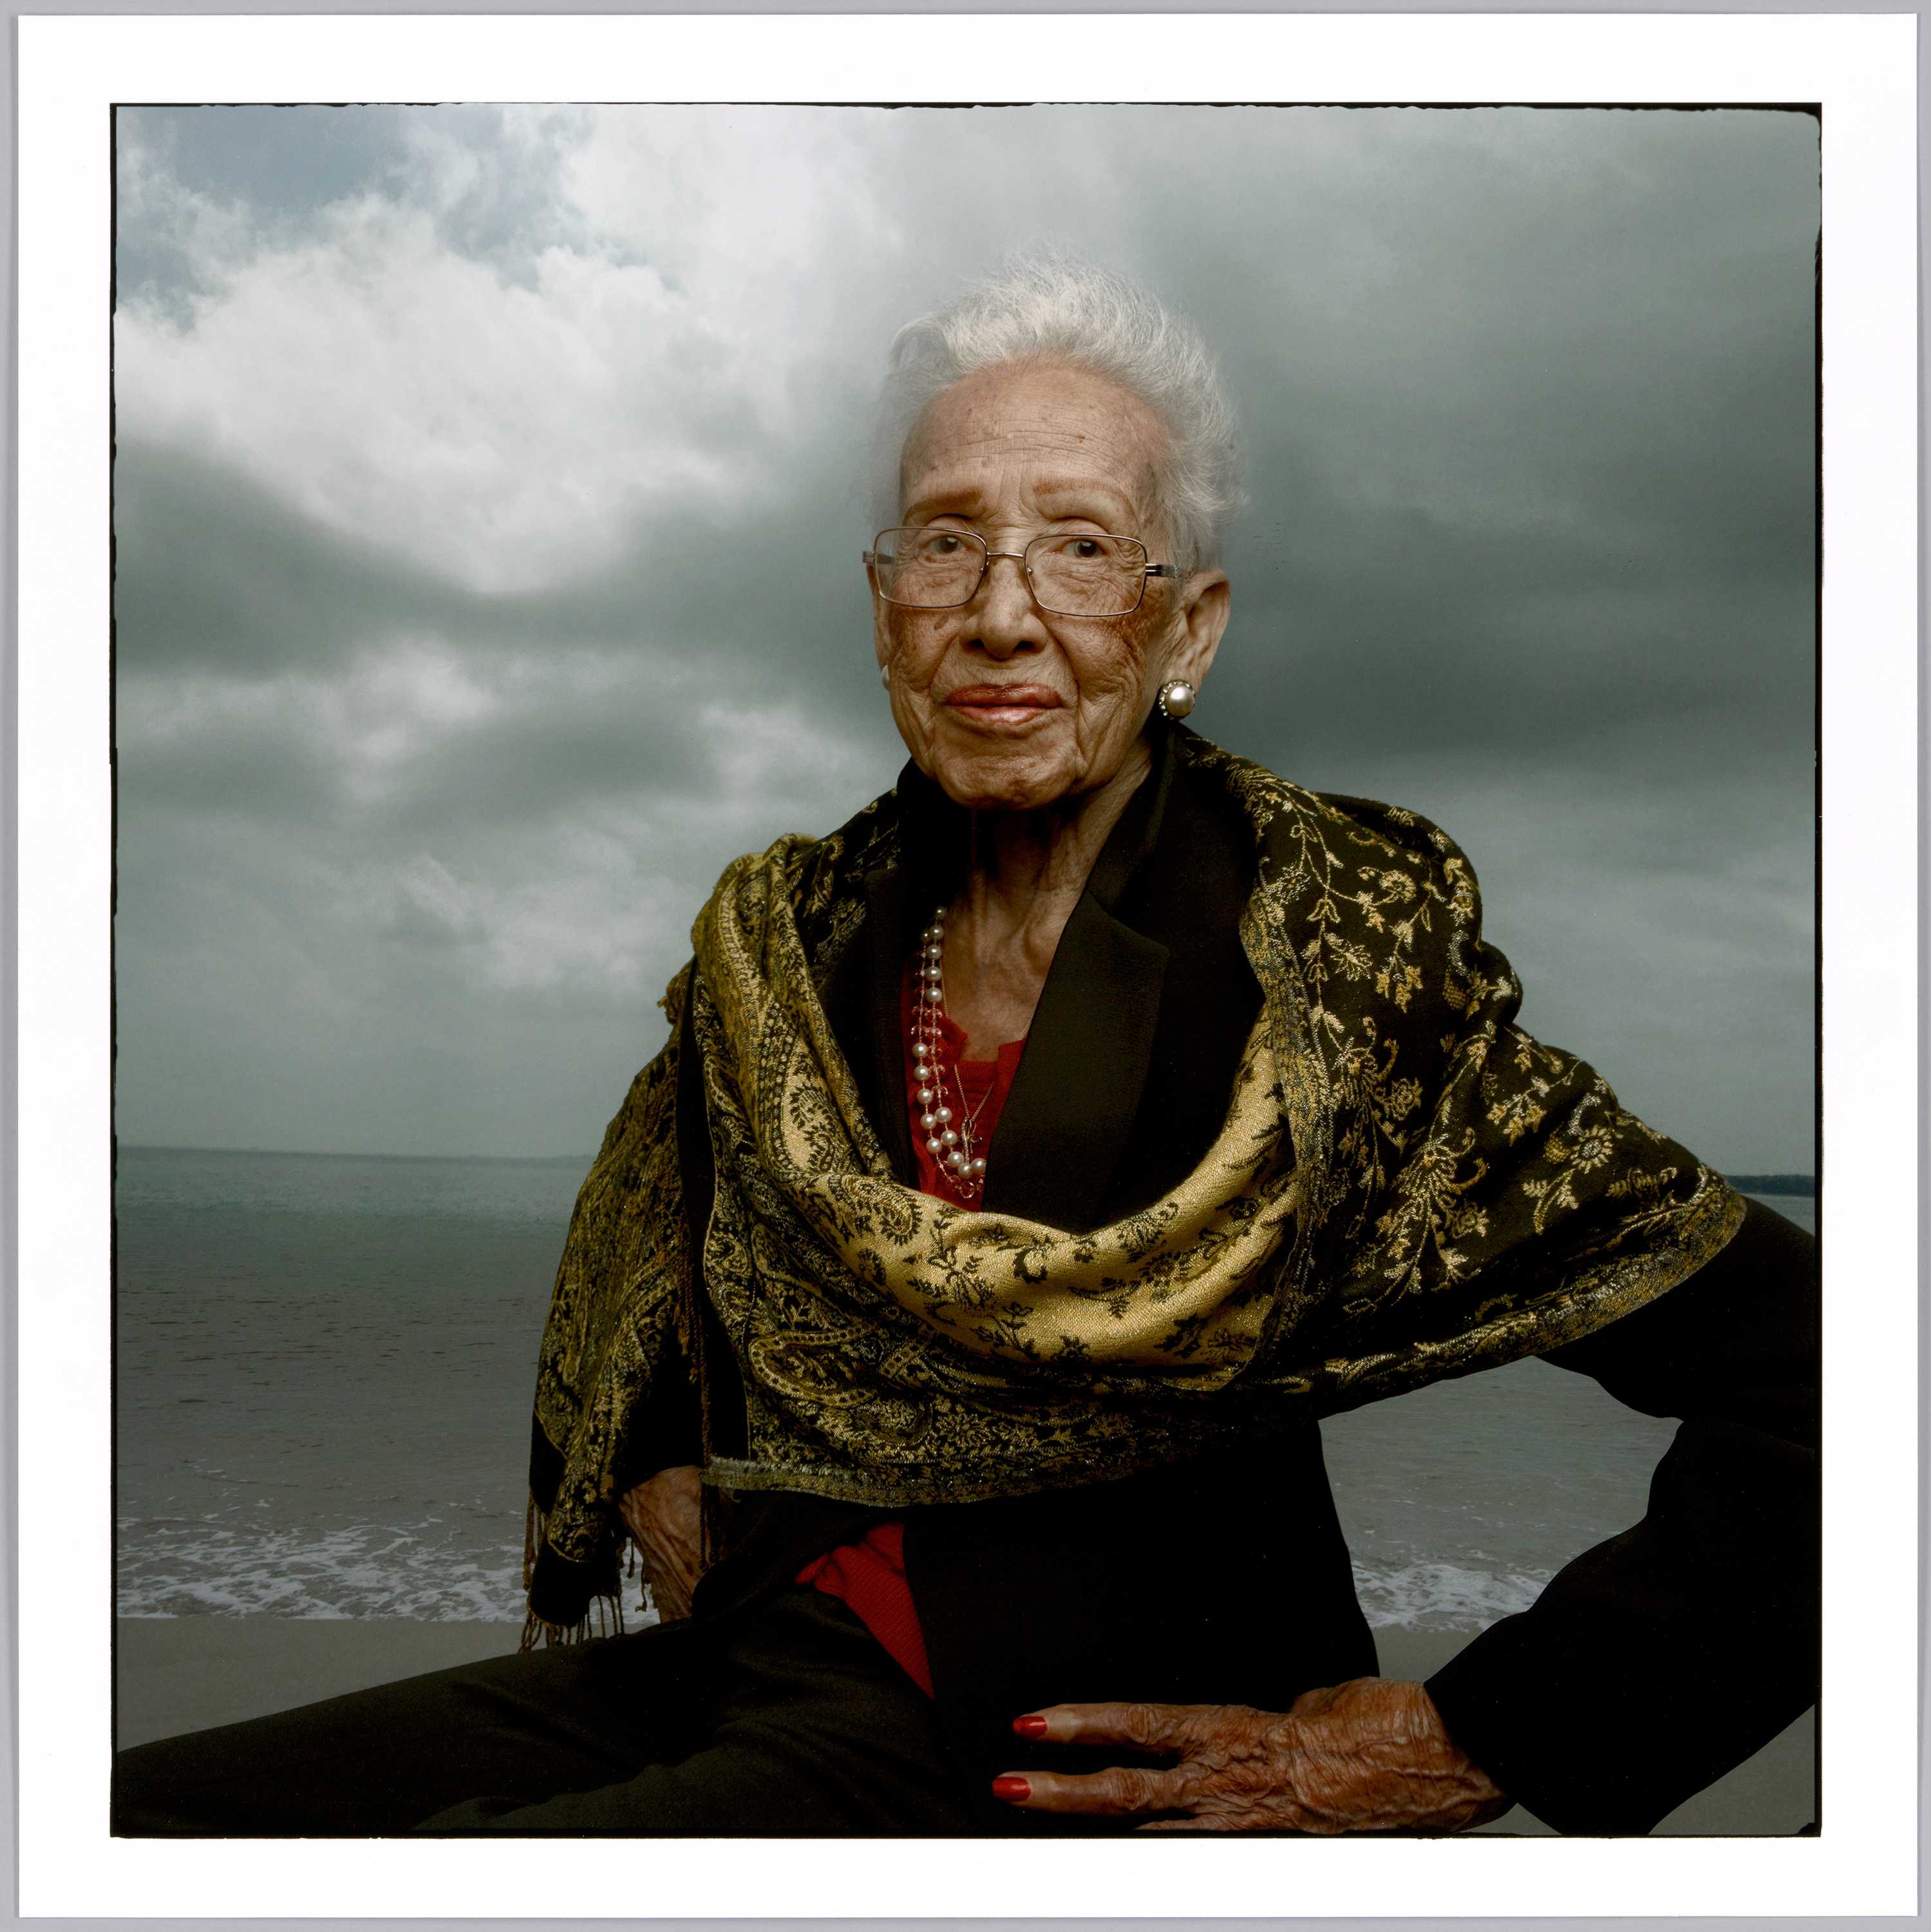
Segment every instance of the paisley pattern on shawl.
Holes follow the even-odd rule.
[[[1264,996],[1218,1136],[1200,1165],[1166,1196],[1117,1224],[1080,1235],[928,1197],[898,1180],[821,1006],[818,991],[863,920],[865,873],[898,859],[896,800],[887,794],[827,838],[787,838],[730,866],[696,924],[691,1017],[717,1174],[700,1270],[689,1252],[673,1118],[684,975],[667,997],[673,1040],[632,1087],[578,1202],[542,1346],[538,1393],[535,1544],[594,1574],[616,1550],[614,1504],[628,1421],[645,1402],[673,1334],[695,1346],[694,1284],[703,1282],[746,1394],[745,1453],[709,1462],[706,1480],[724,1488],[785,1487],[895,1507],[991,1496],[1102,1478],[1561,1346],[1644,1304],[1691,1274],[1735,1232],[1743,1204],[1719,1176],[1623,1109],[1591,1068],[1516,1026],[1521,992],[1507,960],[1482,940],[1475,874],[1449,836],[1410,812],[1308,792],[1181,730],[1178,755],[1237,804],[1253,830],[1260,866],[1239,934]]]

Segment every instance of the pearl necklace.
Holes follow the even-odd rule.
[[[935,908],[931,923],[922,932],[916,967],[917,996],[910,1036],[921,1124],[925,1134],[925,1148],[949,1174],[958,1192],[970,1202],[976,1202],[982,1192],[987,1160],[979,1150],[975,1128],[985,1100],[967,1114],[962,1078],[954,1066],[951,1078],[958,1093],[958,1112],[947,1102],[946,1070],[943,1062],[943,962],[946,910],[943,905]]]

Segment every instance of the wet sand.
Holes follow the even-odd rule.
[[[419,1622],[391,1618],[335,1620],[211,1616],[117,1619],[118,1742],[124,1746],[253,1717],[514,1650],[520,1626],[493,1622]],[[1813,1752],[1814,1718],[1808,1714],[1745,1764],[1678,1809],[1658,1828],[1672,1834],[1791,1834],[1816,1817]],[[1424,1678],[1467,1642],[1467,1634],[1382,1628],[1375,1632],[1384,1676]],[[1539,1822],[1518,1810],[1486,1829],[1498,1833],[1546,1835]]]

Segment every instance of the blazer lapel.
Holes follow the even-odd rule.
[[[1174,766],[1169,736],[1163,731],[1153,740],[1154,764],[1115,825],[1061,936],[1030,1028],[1026,1048],[988,1148],[985,1206],[1073,1232],[1087,1232],[1102,1220],[1101,1203],[1135,1124],[1153,1050],[1169,949],[1116,916],[1114,908],[1161,831]]]
[[[1073,1232],[1087,1232],[1099,1223],[1099,1203],[1134,1124],[1152,1052],[1168,949],[1115,920],[1089,890],[1081,896],[1060,940],[1018,1070],[988,1148],[985,1207]]]

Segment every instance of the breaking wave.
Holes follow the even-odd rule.
[[[122,1616],[150,1617],[215,1614],[261,1614],[311,1618],[397,1617],[424,1621],[520,1621],[523,1614],[521,1540],[490,1548],[460,1547],[436,1518],[411,1523],[353,1522],[324,1530],[295,1528],[242,1531],[205,1522],[124,1522],[121,1526],[116,1610]]]
[[[1487,1571],[1443,1562],[1417,1562],[1381,1571],[1354,1564],[1355,1587],[1368,1623],[1373,1628],[1396,1627],[1417,1630],[1474,1630],[1530,1606],[1550,1578],[1548,1572],[1513,1570]]]

